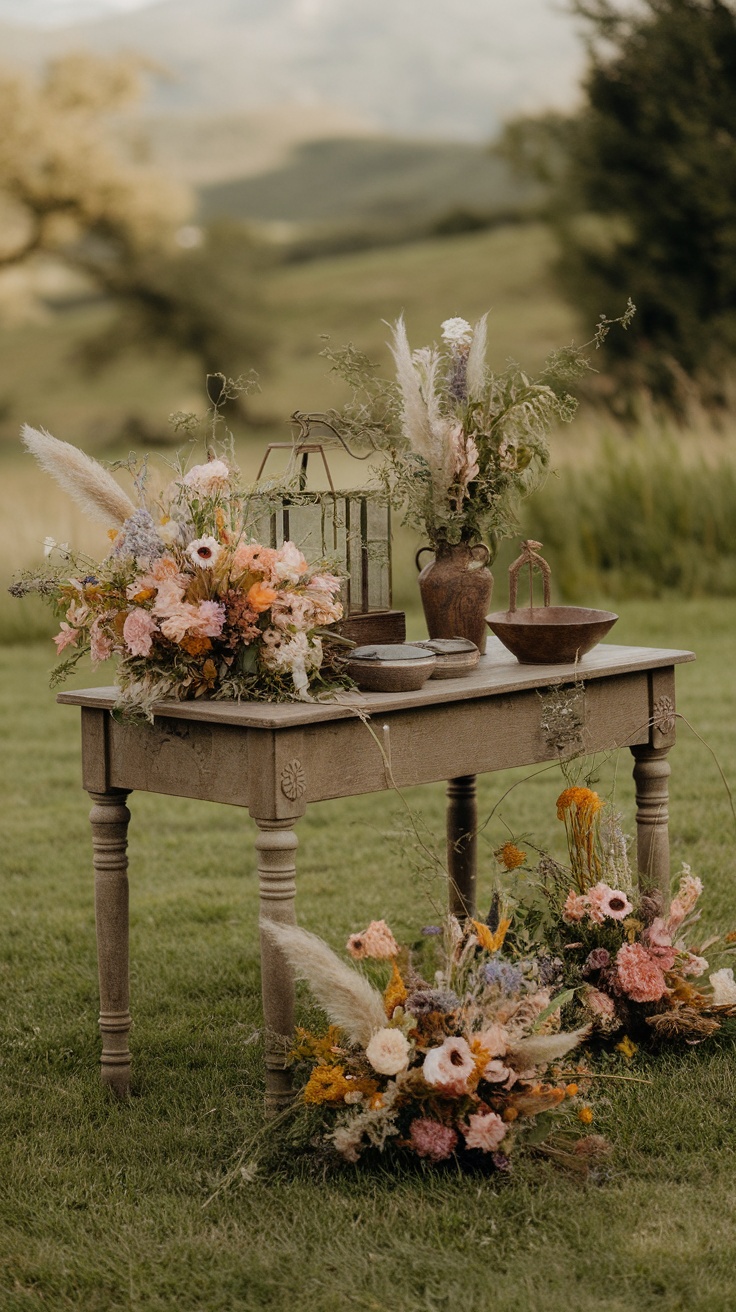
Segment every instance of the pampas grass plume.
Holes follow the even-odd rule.
[[[330,1021],[344,1031],[352,1042],[365,1047],[374,1033],[387,1024],[382,995],[361,973],[345,964],[321,938],[299,927],[265,920],[262,924],[262,931],[278,946],[297,977],[307,982],[316,1000],[326,1013]]]
[[[530,1067],[543,1066],[561,1058],[578,1045],[589,1035],[592,1026],[586,1025],[574,1031],[551,1034],[536,1034],[522,1040],[513,1047],[510,1054],[516,1068],[525,1069]]]
[[[478,400],[482,394],[485,383],[486,373],[487,325],[488,312],[475,325],[470,349],[468,354],[466,379],[467,379],[468,396],[470,400]]]
[[[71,444],[58,440],[45,431],[38,431],[26,424],[22,428],[21,438],[25,447],[89,517],[110,527],[119,528],[135,511],[135,505],[119,486],[111,474],[98,462]]]

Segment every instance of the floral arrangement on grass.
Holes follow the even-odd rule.
[[[509,924],[495,899],[488,923],[472,920],[464,927],[455,919],[423,929],[423,939],[411,948],[399,945],[384,920],[349,938],[346,949],[357,965],[349,966],[318,937],[296,927],[268,924],[266,930],[299,977],[305,980],[330,1023],[325,1034],[299,1029],[290,1060],[304,1077],[297,1106],[320,1114],[322,1143],[350,1163],[372,1150],[403,1153],[432,1165],[454,1159],[506,1172],[514,1152],[522,1143],[540,1144],[554,1134],[548,1150],[579,1164],[607,1148],[601,1136],[582,1133],[593,1122],[593,1111],[582,1096],[582,1077],[566,1078],[558,1063],[590,1033],[589,1021],[571,1033],[560,1030],[560,1009],[571,995],[560,990],[559,972],[547,953],[513,960],[502,952]],[[374,983],[378,962],[384,968],[383,988]]]
[[[570,863],[567,868],[542,855],[536,873],[548,908],[542,924],[543,939],[562,965],[565,986],[575,992],[565,1014],[578,1024],[588,1020],[600,1037],[625,1034],[636,1038],[683,1039],[696,1042],[718,1031],[723,1016],[736,1016],[736,985],[732,968],[725,967],[706,975],[710,968],[705,952],[733,953],[736,934],[696,938],[703,884],[685,864],[669,907],[658,890],[637,888],[632,879],[627,852],[628,845],[615,813],[604,823],[605,801],[589,787],[567,787],[557,800],[557,817],[565,824]]]
[[[571,420],[578,404],[565,388],[590,368],[585,348],[600,345],[614,322],[626,329],[636,309],[630,301],[624,314],[614,321],[601,317],[592,342],[554,351],[538,378],[532,379],[513,362],[501,372],[492,372],[487,363],[487,314],[474,325],[459,317],[448,319],[441,325],[441,342],[411,350],[403,317],[393,325],[390,346],[396,369],[395,383],[380,379],[372,362],[353,347],[324,351],[332,366],[353,388],[352,398],[334,420],[339,428],[356,439],[368,439],[387,456],[385,479],[395,502],[404,506],[406,522],[428,537],[433,547],[485,540],[494,556],[498,540],[517,529],[516,504],[538,484],[550,460],[547,436],[554,422]]]
[[[46,539],[47,567],[20,579],[10,590],[19,596],[35,590],[48,599],[63,618],[55,642],[58,653],[72,652],[54,672],[54,683],[64,679],[86,653],[94,666],[117,656],[118,710],[151,719],[151,704],[162,698],[186,699],[208,695],[219,699],[308,700],[346,682],[325,661],[324,628],[341,618],[340,581],[323,563],[309,564],[295,543],[286,540],[278,550],[253,540],[249,532],[249,498],[239,489],[236,469],[212,453],[206,462],[179,469],[157,496],[150,495],[139,470],[135,481],[138,505],[130,499],[109,471],[76,448],[25,425],[23,443],[85,511],[108,526],[112,546],[101,562]]]

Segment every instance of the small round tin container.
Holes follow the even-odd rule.
[[[433,673],[437,659],[434,653],[423,648],[419,644],[382,644],[358,647],[351,652],[347,662],[347,673],[362,691],[375,692],[401,692],[419,690]]]
[[[423,640],[415,645],[434,653],[436,657],[436,665],[430,677],[434,679],[463,677],[471,672],[478,664],[480,657],[479,648],[467,638],[442,638]]]

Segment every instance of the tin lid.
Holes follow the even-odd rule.
[[[476,646],[472,641],[458,637],[442,638],[423,640],[415,645],[429,650],[440,656],[446,656],[470,653],[478,650]]]
[[[418,644],[383,644],[357,647],[349,654],[349,660],[353,660],[375,663],[391,663],[399,661],[426,661],[435,659],[435,653],[428,651]]]

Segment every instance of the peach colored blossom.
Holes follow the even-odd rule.
[[[642,936],[642,941],[652,957],[662,971],[672,970],[677,953],[672,944],[667,925],[662,917],[656,917]]]
[[[105,617],[97,616],[90,627],[90,652],[92,664],[96,665],[109,658],[112,654],[114,647],[113,639],[103,633],[101,626]]]
[[[490,1083],[498,1084],[502,1084],[509,1089],[518,1077],[517,1072],[511,1068],[505,1066],[503,1062],[499,1059],[493,1059],[487,1063],[482,1072],[483,1079]]]
[[[479,1045],[491,1058],[504,1057],[508,1051],[509,1039],[508,1032],[504,1026],[494,1023],[478,1034],[477,1039]]]
[[[562,917],[565,922],[569,924],[579,923],[583,920],[588,910],[588,901],[585,895],[577,894],[571,889],[567,896],[562,912]]]
[[[150,613],[142,609],[135,609],[128,614],[123,626],[123,637],[132,655],[145,657],[149,655],[152,647],[153,635],[157,630],[155,621]]]
[[[411,1146],[418,1156],[427,1158],[435,1162],[445,1160],[451,1156],[458,1142],[458,1135],[453,1128],[431,1118],[424,1117],[414,1119],[409,1128],[409,1137]]]
[[[702,976],[709,966],[708,962],[704,957],[688,952],[684,961],[681,967],[682,974],[696,978]]]
[[[65,622],[61,622],[60,630],[59,634],[55,635],[53,640],[56,645],[57,654],[60,654],[67,646],[76,646],[80,631]]]
[[[201,636],[216,637],[221,633],[225,618],[225,608],[220,602],[204,601],[197,604],[183,602],[173,608],[161,624],[161,632],[172,641],[179,642],[187,633]]]
[[[66,618],[73,627],[80,627],[88,617],[89,613],[89,608],[85,603],[72,602],[69,606],[66,612]]]
[[[177,610],[183,603],[185,580],[180,576],[173,577],[162,580],[158,586],[157,595],[153,605],[153,612],[157,615],[166,615]]]
[[[683,862],[683,870],[680,878],[677,899],[684,909],[685,915],[689,914],[694,908],[703,890],[703,884],[699,877],[692,875],[690,866]]]
[[[388,960],[396,956],[398,952],[398,945],[389,927],[384,920],[371,922],[364,932],[351,935],[347,943],[347,951],[356,959],[370,958]]]
[[[260,573],[265,577],[270,579],[271,573],[276,556],[276,550],[256,543],[246,544],[241,542],[234,553],[232,565],[232,573],[236,575],[247,572]]]
[[[663,972],[644,946],[639,943],[623,944],[615,959],[618,980],[624,993],[635,1002],[652,1002],[660,1000],[668,990]]]
[[[263,583],[257,582],[252,585],[247,594],[247,602],[251,609],[258,614],[260,614],[268,610],[276,599],[278,594],[275,589]]]
[[[313,626],[312,605],[308,597],[295,592],[279,590],[271,607],[271,619],[274,626],[285,630],[291,626],[297,629],[306,629]]]
[[[366,1048],[366,1058],[377,1073],[389,1076],[394,1076],[407,1067],[409,1062],[410,1046],[406,1036],[397,1028],[385,1027],[377,1031],[371,1038]]]
[[[505,1137],[508,1128],[499,1115],[491,1111],[472,1113],[468,1118],[467,1129],[462,1127],[467,1149],[477,1149],[484,1152],[495,1151]]]
[[[451,1096],[458,1096],[466,1091],[469,1077],[474,1074],[475,1066],[472,1052],[466,1040],[460,1037],[450,1036],[440,1046],[429,1049],[425,1057],[422,1070],[425,1081],[430,1085]]]

